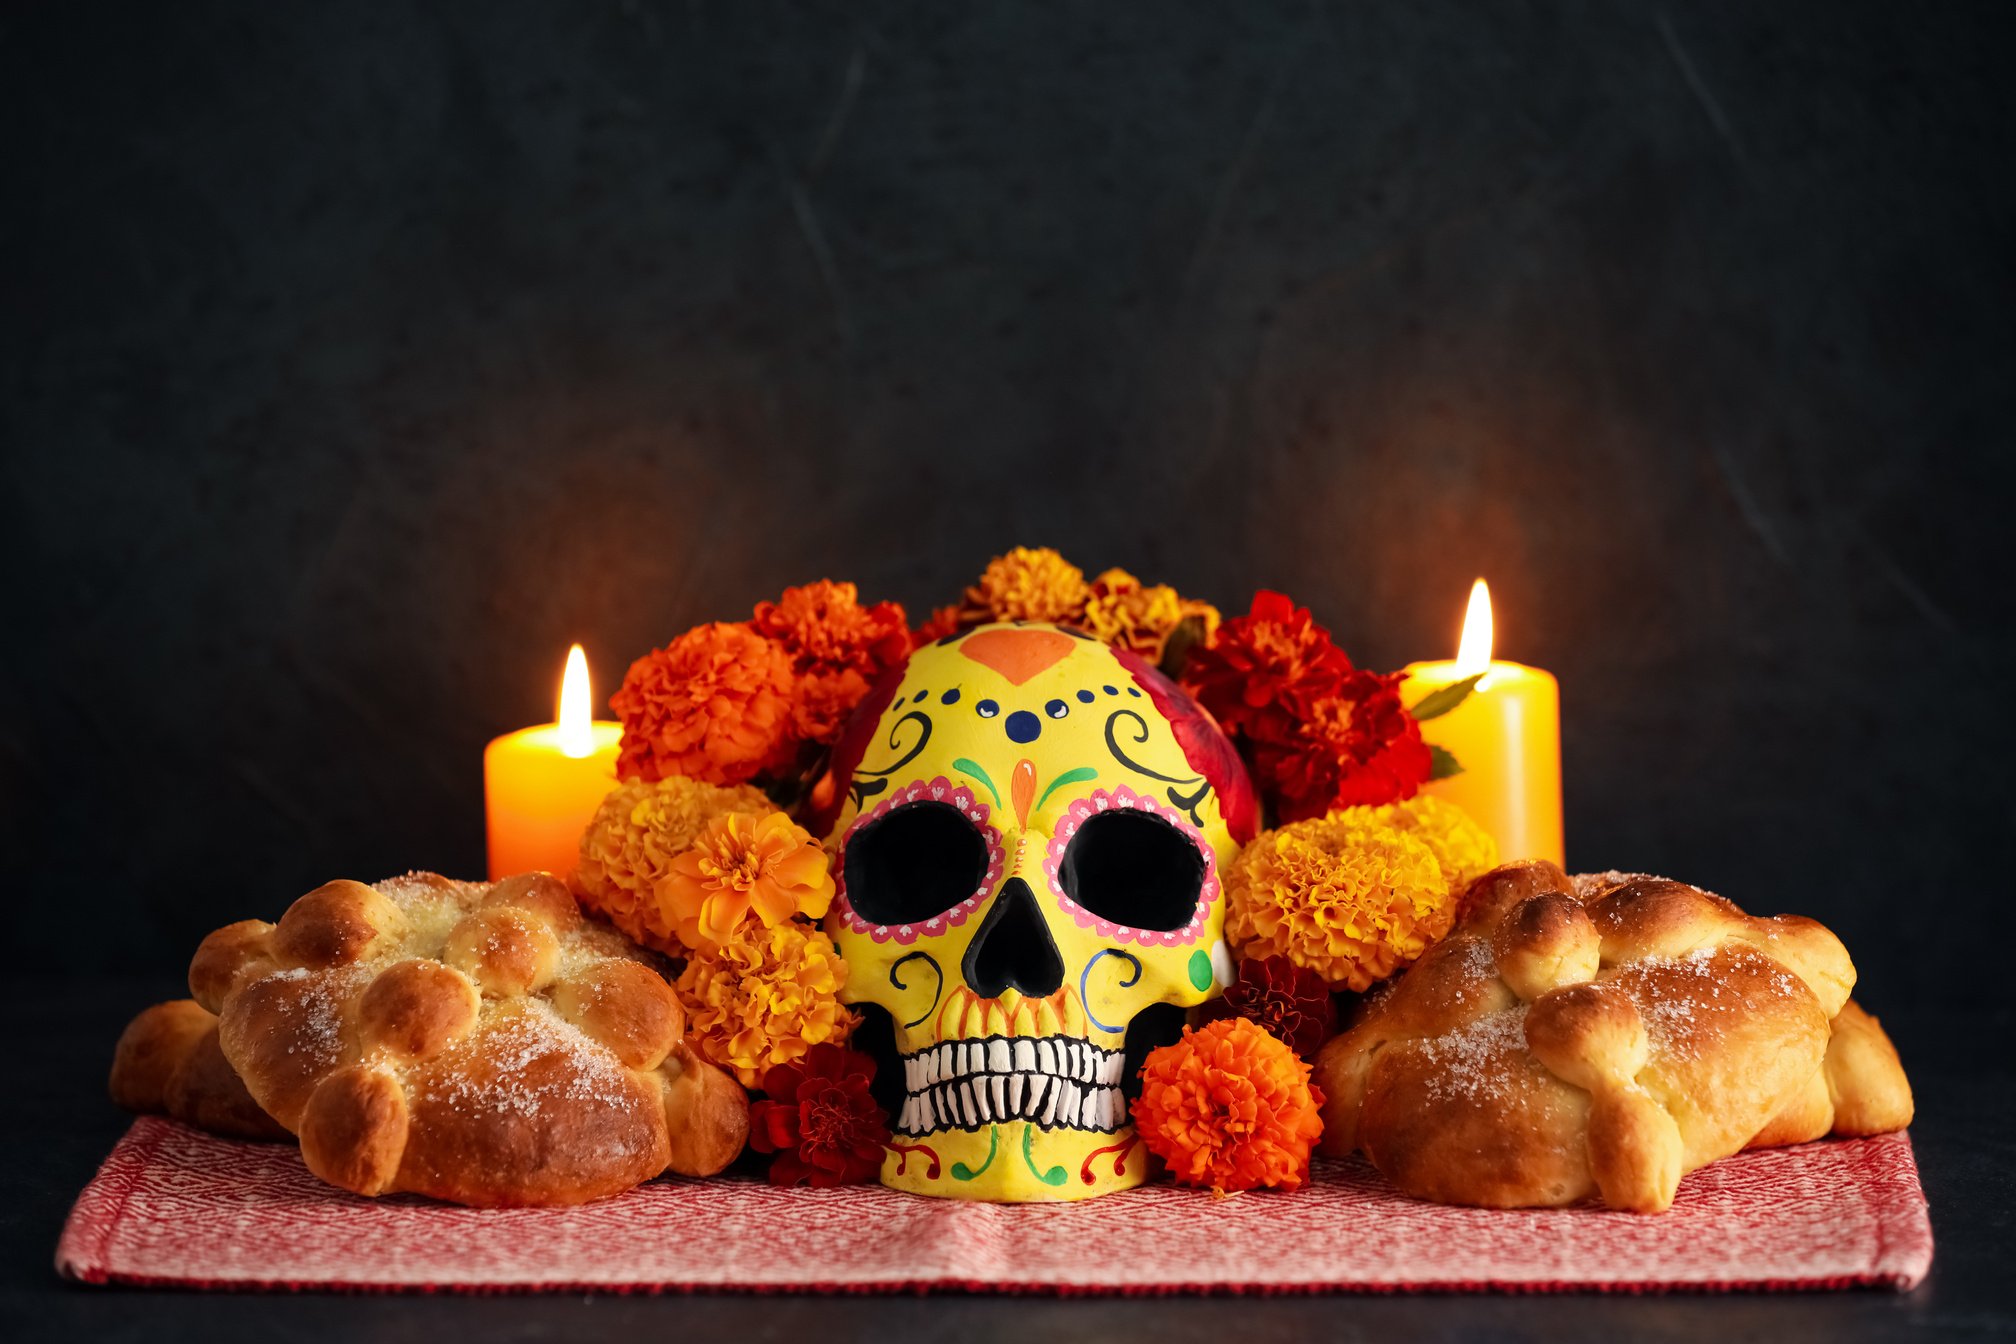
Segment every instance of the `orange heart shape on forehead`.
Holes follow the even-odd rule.
[[[1068,657],[1079,641],[1056,630],[1003,628],[975,632],[958,645],[960,652],[970,659],[994,670],[1014,685],[1019,686]]]

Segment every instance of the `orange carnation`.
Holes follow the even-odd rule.
[[[710,821],[690,849],[673,859],[660,889],[665,911],[680,942],[689,948],[708,949],[726,942],[752,911],[767,930],[800,915],[816,920],[824,915],[836,890],[824,849],[780,811],[757,818],[731,811]]]
[[[790,658],[781,646],[741,624],[715,623],[694,627],[667,646],[635,661],[610,703],[624,725],[618,768],[620,777],[656,780],[675,773],[715,784],[740,784],[768,768],[788,762],[796,745],[791,724],[793,673]]]
[[[1090,591],[1083,572],[1053,549],[1018,547],[991,561],[975,584],[967,589],[962,617],[965,624],[1015,620],[1079,623]]]
[[[1311,1066],[1252,1020],[1236,1017],[1213,1022],[1200,1029],[1186,1028],[1182,1040],[1149,1053],[1141,1069],[1142,1091],[1131,1108],[1138,1133],[1179,1182],[1224,1194],[1257,1188],[1298,1189],[1307,1179],[1311,1148],[1322,1132],[1322,1093],[1310,1083]]]

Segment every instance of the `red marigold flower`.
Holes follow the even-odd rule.
[[[797,749],[791,723],[793,678],[790,658],[781,646],[741,624],[715,623],[694,627],[667,646],[635,661],[609,704],[624,724],[617,771],[622,778],[654,781],[676,774],[720,785],[742,784],[767,768],[786,763]]]
[[[767,1099],[755,1102],[751,1111],[751,1148],[776,1155],[767,1174],[772,1185],[821,1187],[869,1181],[878,1173],[890,1134],[886,1117],[869,1092],[876,1065],[870,1056],[837,1044],[816,1044],[798,1060],[770,1068],[763,1081]]]
[[[1249,614],[1224,622],[1205,648],[1192,649],[1184,671],[1184,686],[1229,731],[1255,736],[1284,737],[1309,716],[1314,706],[1339,694],[1344,678],[1354,670],[1349,659],[1308,612],[1277,591],[1262,590],[1255,594]]]
[[[1256,771],[1267,784],[1281,821],[1294,821],[1350,806],[1386,804],[1412,798],[1429,778],[1433,762],[1417,722],[1401,702],[1398,689],[1406,674],[1379,674],[1353,668],[1342,680],[1338,694],[1316,702],[1302,721],[1283,732],[1272,722],[1255,735],[1252,747]]]
[[[1311,1061],[1336,1029],[1336,1011],[1328,983],[1318,972],[1299,966],[1283,955],[1242,960],[1237,981],[1226,989],[1222,997],[1205,1005],[1203,1016],[1208,1021],[1239,1017],[1255,1023],[1286,1045],[1305,1061]]]

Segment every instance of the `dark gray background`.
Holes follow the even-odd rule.
[[[1945,4],[523,4],[15,5],[0,22],[6,161],[0,733],[0,795],[16,947],[40,969],[177,972],[202,933],[337,876],[481,867],[479,750],[490,735],[547,717],[561,652],[583,639],[607,694],[628,659],[685,628],[825,574],[923,611],[1011,543],[1055,544],[1090,569],[1117,563],[1236,608],[1263,583],[1310,604],[1362,663],[1446,655],[1473,574],[1493,580],[1505,654],[1553,669],[1563,682],[1570,861],[1658,870],[1830,922],[1856,953],[1872,1009],[1999,1004],[2012,928],[2009,508],[2016,383],[2012,122],[2000,6]]]

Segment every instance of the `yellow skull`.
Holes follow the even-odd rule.
[[[881,1180],[892,1188],[949,1197],[1005,1201],[1074,1200],[1140,1184],[1149,1163],[1128,1119],[1141,1038],[1129,1053],[1128,1027],[1152,1005],[1196,1006],[1231,982],[1219,873],[1237,848],[1223,811],[1250,830],[1250,790],[1224,737],[1176,688],[1143,664],[1083,635],[1052,625],[986,625],[920,650],[843,741],[825,792],[841,888],[827,923],[850,967],[844,998],[889,1012],[903,1081]]]

